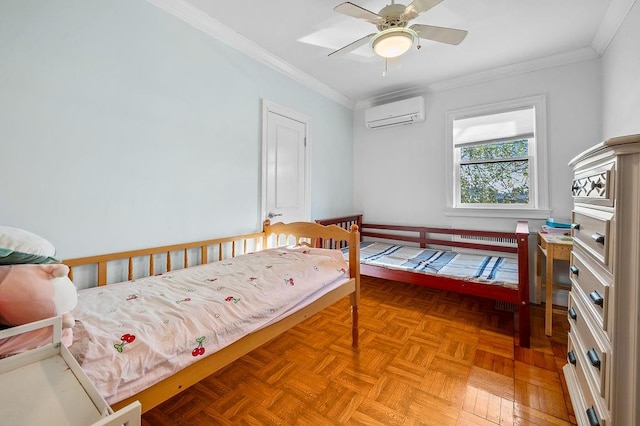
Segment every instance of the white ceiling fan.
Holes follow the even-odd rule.
[[[391,4],[386,6],[376,13],[349,2],[342,3],[334,8],[336,12],[369,22],[377,26],[379,32],[370,34],[329,54],[329,56],[339,56],[352,51],[365,44],[369,43],[375,53],[384,58],[393,58],[405,54],[415,43],[420,49],[419,38],[456,45],[463,41],[467,34],[465,30],[418,24],[407,27],[408,22],[440,3],[443,0],[415,0],[407,6],[400,4],[395,4],[393,0]]]

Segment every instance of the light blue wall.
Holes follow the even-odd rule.
[[[312,118],[311,210],[313,218],[330,216],[352,210],[353,186],[352,111],[242,54],[142,0],[63,1],[3,0],[0,4],[0,176],[1,183],[0,224],[25,228],[52,241],[64,258],[255,231],[260,224],[261,102],[263,98]]]

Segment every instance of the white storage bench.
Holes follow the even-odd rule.
[[[71,354],[61,342],[62,321],[60,317],[56,317],[0,331],[0,339],[16,335],[44,327],[53,327],[52,343],[45,346],[0,360],[0,415],[1,423],[15,426],[22,425],[115,426],[141,426],[141,404],[136,401],[114,413],[103,397],[98,392]]]

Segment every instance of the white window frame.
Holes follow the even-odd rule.
[[[547,143],[546,116],[546,99],[544,95],[530,97],[454,110],[447,113],[446,120],[446,163],[447,206],[445,210],[445,215],[452,216],[482,217],[528,219],[546,219],[550,214],[548,203]],[[458,204],[459,178],[459,172],[455,154],[453,139],[453,125],[455,120],[469,117],[494,114],[526,108],[533,107],[535,111],[535,139],[530,145],[529,159],[530,163],[530,203],[526,205],[486,205],[471,206],[467,204],[462,205]]]

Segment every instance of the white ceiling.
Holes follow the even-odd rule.
[[[469,31],[466,39],[458,46],[423,40],[421,50],[413,49],[399,58],[389,61],[387,74],[383,76],[384,60],[372,54],[368,45],[341,57],[328,57],[329,53],[377,30],[373,24],[337,13],[333,9],[342,0],[245,0],[241,2],[214,0],[149,0],[157,5],[236,47],[346,104],[370,102],[377,98],[423,88],[433,89],[517,71],[522,71],[595,57],[604,51],[623,18],[620,5],[635,0],[445,0],[410,22],[463,29]],[[389,2],[385,0],[353,0],[352,2],[376,13]]]

